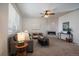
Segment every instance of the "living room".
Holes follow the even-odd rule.
[[[18,34],[17,36],[21,37],[19,35],[19,34],[25,32],[31,35],[31,37],[30,39],[32,39],[32,40],[31,45],[32,53],[29,53],[27,52],[28,57],[29,55],[32,56],[48,56],[59,55],[57,56],[62,55],[60,56],[65,55],[79,55],[79,50],[78,52],[79,48],[78,49],[79,45],[79,41],[78,36],[79,35],[78,31],[79,33],[78,29],[79,31],[78,25],[79,19],[78,21],[79,15],[79,4],[77,3],[11,3],[13,4],[3,3],[5,4],[0,4],[0,10],[1,14],[0,18],[3,20],[0,20],[0,24],[1,24],[0,26],[4,25],[3,26],[0,31],[0,44],[1,42],[0,49],[1,47],[0,51],[0,55],[8,55],[8,45],[9,46],[11,45],[8,43],[12,43],[13,42],[8,42],[7,43],[8,39],[6,41],[6,37],[7,39],[9,36],[11,41],[11,37],[16,36],[14,35]],[[13,54],[10,54],[11,55],[17,55],[14,53],[16,53],[15,49],[14,49],[15,48],[19,48],[14,45],[16,44],[14,44],[12,47],[15,46],[14,47],[14,48],[12,48],[10,47],[9,47],[10,49],[12,49],[9,53],[12,51]],[[40,40],[38,36],[40,35],[40,37],[44,37],[44,39]],[[34,35],[36,35],[35,37],[37,37],[36,40],[34,37]],[[50,12],[49,13],[49,14],[46,13]],[[69,32],[66,31],[70,30],[69,31]],[[29,40],[27,39],[26,39],[27,41]],[[30,49],[29,47],[28,51]],[[41,41],[42,43],[39,42]],[[33,40],[32,38],[34,38]],[[28,45],[30,45],[29,43]],[[4,34],[1,34],[2,33]],[[1,40],[2,39],[4,40]],[[46,41],[43,41],[44,40]],[[46,44],[43,44],[44,43]]]

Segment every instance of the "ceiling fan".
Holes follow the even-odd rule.
[[[40,13],[44,16],[41,17],[47,17],[51,15],[55,15],[55,13],[50,10],[45,10],[44,13]]]

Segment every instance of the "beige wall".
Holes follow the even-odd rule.
[[[62,23],[64,22],[68,22],[69,20],[70,24],[70,28],[72,29],[73,36],[73,40],[75,44],[76,43],[79,44],[79,9],[77,10],[76,10],[63,16],[59,18],[59,32],[63,31],[62,30]]]
[[[7,3],[3,4],[4,3],[0,4],[0,55],[8,55],[7,52],[7,46],[8,48],[7,43],[8,30],[8,4]]]
[[[45,18],[41,17],[39,18],[25,18],[21,19],[23,20],[22,24],[23,22],[23,31],[28,30],[30,32],[41,32],[45,34],[48,32],[46,31],[57,31],[58,23],[58,18]]]

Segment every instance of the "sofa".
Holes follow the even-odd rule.
[[[43,34],[38,32],[34,32],[33,34],[32,32],[32,38],[34,39],[38,39],[39,37],[39,35],[43,35]]]
[[[27,42],[28,43],[28,47],[26,49],[27,53],[32,53],[33,51],[33,40],[32,39]]]
[[[15,45],[16,41],[15,36],[12,36],[8,38],[8,55],[11,56],[15,56],[16,54],[16,50]]]
[[[39,36],[38,41],[38,43],[42,46],[49,46],[49,39],[48,38],[43,36]]]

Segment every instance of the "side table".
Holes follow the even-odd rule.
[[[26,56],[27,54],[26,47],[27,49],[28,45],[26,42],[25,44],[21,46],[15,45],[16,49],[17,49],[16,54],[18,56]]]

